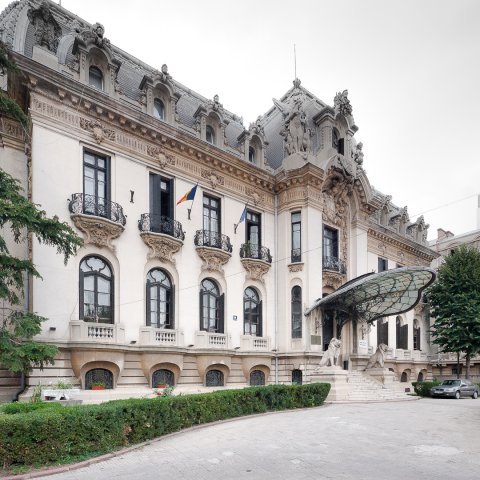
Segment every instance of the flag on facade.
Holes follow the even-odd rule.
[[[191,200],[193,201],[195,197],[196,192],[198,185],[198,184],[193,187],[182,197],[181,197],[177,203],[177,205],[185,201]]]
[[[245,221],[246,216],[247,212],[247,206],[245,206],[240,218],[239,222],[238,222],[237,226],[241,224],[244,220]]]

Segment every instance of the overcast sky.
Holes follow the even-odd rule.
[[[399,206],[407,205],[412,221],[421,213],[430,225],[429,239],[436,238],[436,229],[441,227],[459,234],[476,228],[477,196],[480,192],[480,69],[480,1],[476,0],[282,0],[176,0],[172,2],[153,0],[62,0],[61,5],[91,23],[100,22],[106,27],[105,35],[115,45],[158,69],[165,63],[176,80],[208,98],[217,93],[225,108],[243,117],[245,126],[272,107],[272,97],[279,98],[291,87],[294,76],[293,44],[297,53],[297,75],[308,90],[332,106],[335,92],[348,89],[355,122],[359,128],[355,138],[364,144],[364,165],[371,184],[384,193],[392,196],[392,201]],[[2,10],[10,1],[0,0]]]

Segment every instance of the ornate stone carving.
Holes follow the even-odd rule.
[[[95,24],[88,28],[84,29],[79,32],[77,36],[77,40],[82,41],[86,47],[92,44],[102,49],[107,49],[111,54],[111,45],[110,40],[104,37],[105,29],[103,25],[99,23],[95,23]]]
[[[91,244],[101,247],[105,247],[109,248],[113,251],[115,251],[115,247],[112,243],[113,240],[119,237],[124,230],[124,226],[106,219],[90,216],[88,215],[76,214],[71,216],[72,220],[77,228],[85,234],[84,243]]]
[[[299,82],[291,95],[287,100],[286,103],[273,99],[273,102],[283,115],[284,121],[284,127],[280,134],[285,138],[285,147],[287,155],[291,155],[295,153],[301,153],[306,154],[311,153],[311,138],[313,134],[310,128],[308,128],[304,106],[306,99],[304,92],[299,87]]]
[[[202,178],[207,179],[210,184],[213,189],[214,189],[219,185],[224,185],[224,177],[217,174],[212,170],[203,170],[202,168],[201,174]]]
[[[169,153],[161,146],[155,146],[147,145],[147,154],[157,160],[158,164],[161,168],[164,168],[168,165],[175,165],[175,156]]]
[[[339,353],[340,355],[341,341],[336,338],[331,338],[327,351],[324,354],[319,364],[320,367],[329,366],[336,366],[338,361]]]
[[[367,365],[365,369],[366,370],[372,368],[381,367],[379,368],[384,368],[386,353],[388,349],[388,346],[382,343],[377,347],[377,348],[376,352],[369,358]]]
[[[252,280],[256,280],[264,282],[264,275],[269,271],[271,267],[270,263],[259,260],[246,258],[242,258],[241,262],[243,266],[247,272],[247,279]]]
[[[363,144],[364,143],[360,142],[356,145],[355,151],[352,151],[352,157],[354,160],[358,165],[362,165],[364,156],[362,149],[363,149]]]
[[[197,255],[203,260],[202,271],[208,271],[206,272],[216,271],[222,274],[224,273],[223,266],[227,263],[231,256],[230,253],[220,249],[208,247],[196,247]]]
[[[371,324],[369,323],[364,319],[360,319],[358,322],[358,327],[359,325],[362,340],[365,339],[370,332],[371,330]]]
[[[246,187],[245,191],[246,195],[250,198],[254,205],[257,206],[261,203],[263,203],[264,199],[263,195],[261,195],[255,190]]]
[[[46,48],[50,51],[56,53],[59,41],[62,34],[62,31],[60,26],[53,16],[50,10],[50,5],[44,1],[37,10],[32,8],[27,13],[29,21],[31,22],[35,29],[34,38],[35,44]]]
[[[344,279],[344,275],[338,272],[328,271],[323,271],[322,279],[322,283],[324,287],[328,286],[336,290],[343,284]]]
[[[264,128],[261,123],[261,116],[259,116],[254,123],[250,123],[249,128],[249,132],[252,134],[256,134],[260,136],[262,139],[265,135],[264,130]]]
[[[337,92],[334,98],[334,104],[335,110],[341,114],[346,117],[352,115],[352,107],[348,98],[348,90],[344,90],[343,92]]]
[[[292,273],[303,271],[303,263],[294,263],[288,265],[289,271]]]
[[[102,125],[98,120],[93,121],[82,118],[80,118],[80,127],[85,130],[91,132],[95,140],[98,144],[102,143],[105,138],[107,138],[112,141],[115,141],[115,131],[107,128]]]
[[[140,235],[145,244],[150,248],[148,255],[148,259],[158,258],[161,262],[169,262],[175,266],[175,262],[174,254],[178,252],[183,245],[183,241],[170,236],[156,233],[146,232],[142,232]]]

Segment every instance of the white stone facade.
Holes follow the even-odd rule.
[[[371,188],[363,166],[362,145],[353,138],[357,130],[346,91],[339,93],[330,107],[302,87],[299,80],[267,113],[245,129],[239,117],[227,111],[216,97],[210,101],[175,82],[165,65],[158,72],[109,44],[102,26],[85,23],[54,3],[22,0],[0,15],[0,32],[27,80],[8,79],[12,93],[27,99],[32,128],[27,140],[13,122],[2,123],[2,166],[25,178],[26,190],[34,203],[76,228],[86,243],[66,266],[55,250],[32,241],[30,255],[43,278],[32,280],[29,308],[47,318],[40,340],[57,344],[61,350],[55,366],[42,372],[35,370],[28,379],[29,385],[71,379],[85,388],[87,371],[104,368],[112,373],[112,388],[151,386],[154,371],[169,370],[177,386],[205,386],[208,371],[222,372],[224,386],[243,386],[263,379],[267,383],[300,381],[307,382],[332,334],[322,327],[322,319],[307,320],[302,312],[317,299],[351,279],[379,268],[379,257],[385,259],[387,267],[429,264],[436,254],[426,245],[427,226],[422,218],[411,223],[406,207],[401,209],[391,203],[391,198]],[[429,345],[421,307],[399,319],[409,328],[405,348],[396,348],[396,318],[389,319],[387,364],[400,379],[405,372],[409,381],[428,374]],[[99,310],[86,322],[87,285],[80,273],[82,262],[89,256],[99,257],[109,266],[110,310]],[[343,330],[341,360],[348,369],[362,368],[377,345],[376,327],[355,332],[349,324]],[[200,289],[204,279],[212,280],[218,294],[214,328],[201,328]],[[154,302],[146,283],[151,269],[160,269],[168,276],[170,301]],[[256,334],[245,324],[245,291],[251,288],[259,301]],[[165,233],[152,232],[152,224],[137,223],[147,214],[161,214],[179,223]],[[168,306],[170,326],[148,326],[149,305]],[[178,199],[197,184],[196,199],[176,205]],[[420,349],[414,350],[413,323],[420,325]],[[206,227],[206,215],[219,215],[212,230]],[[154,185],[158,179],[171,191],[164,196]],[[97,189],[90,207],[86,201],[92,184]],[[203,199],[213,199],[217,207],[207,210]],[[47,26],[35,21],[44,12]],[[212,241],[212,231],[226,236]],[[245,206],[249,216],[239,223]],[[102,292],[98,284],[93,291],[100,298]]]

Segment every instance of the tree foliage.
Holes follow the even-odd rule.
[[[45,364],[52,363],[58,349],[54,346],[34,341],[33,337],[41,332],[41,322],[46,319],[24,309],[23,304],[24,283],[29,276],[41,277],[31,260],[17,258],[10,254],[5,236],[6,231],[11,230],[14,243],[26,242],[29,234],[33,234],[39,242],[47,245],[56,246],[58,253],[63,255],[65,263],[82,242],[69,225],[55,217],[49,218],[46,213],[24,196],[19,182],[0,168],[0,338],[0,365],[13,372],[28,372],[35,366],[42,368]],[[16,103],[0,91],[0,115],[6,114],[15,118],[25,126],[28,119],[18,105],[13,110],[7,106],[9,102]],[[4,48],[0,44],[0,71],[4,72],[17,68],[9,60]]]
[[[433,342],[438,345],[446,352],[462,352],[466,353],[467,373],[467,379],[469,374],[470,358],[480,350],[480,252],[473,247],[461,246],[453,251],[445,258],[445,262],[439,268],[437,281],[429,290],[427,296],[432,316],[436,319],[432,329]]]

